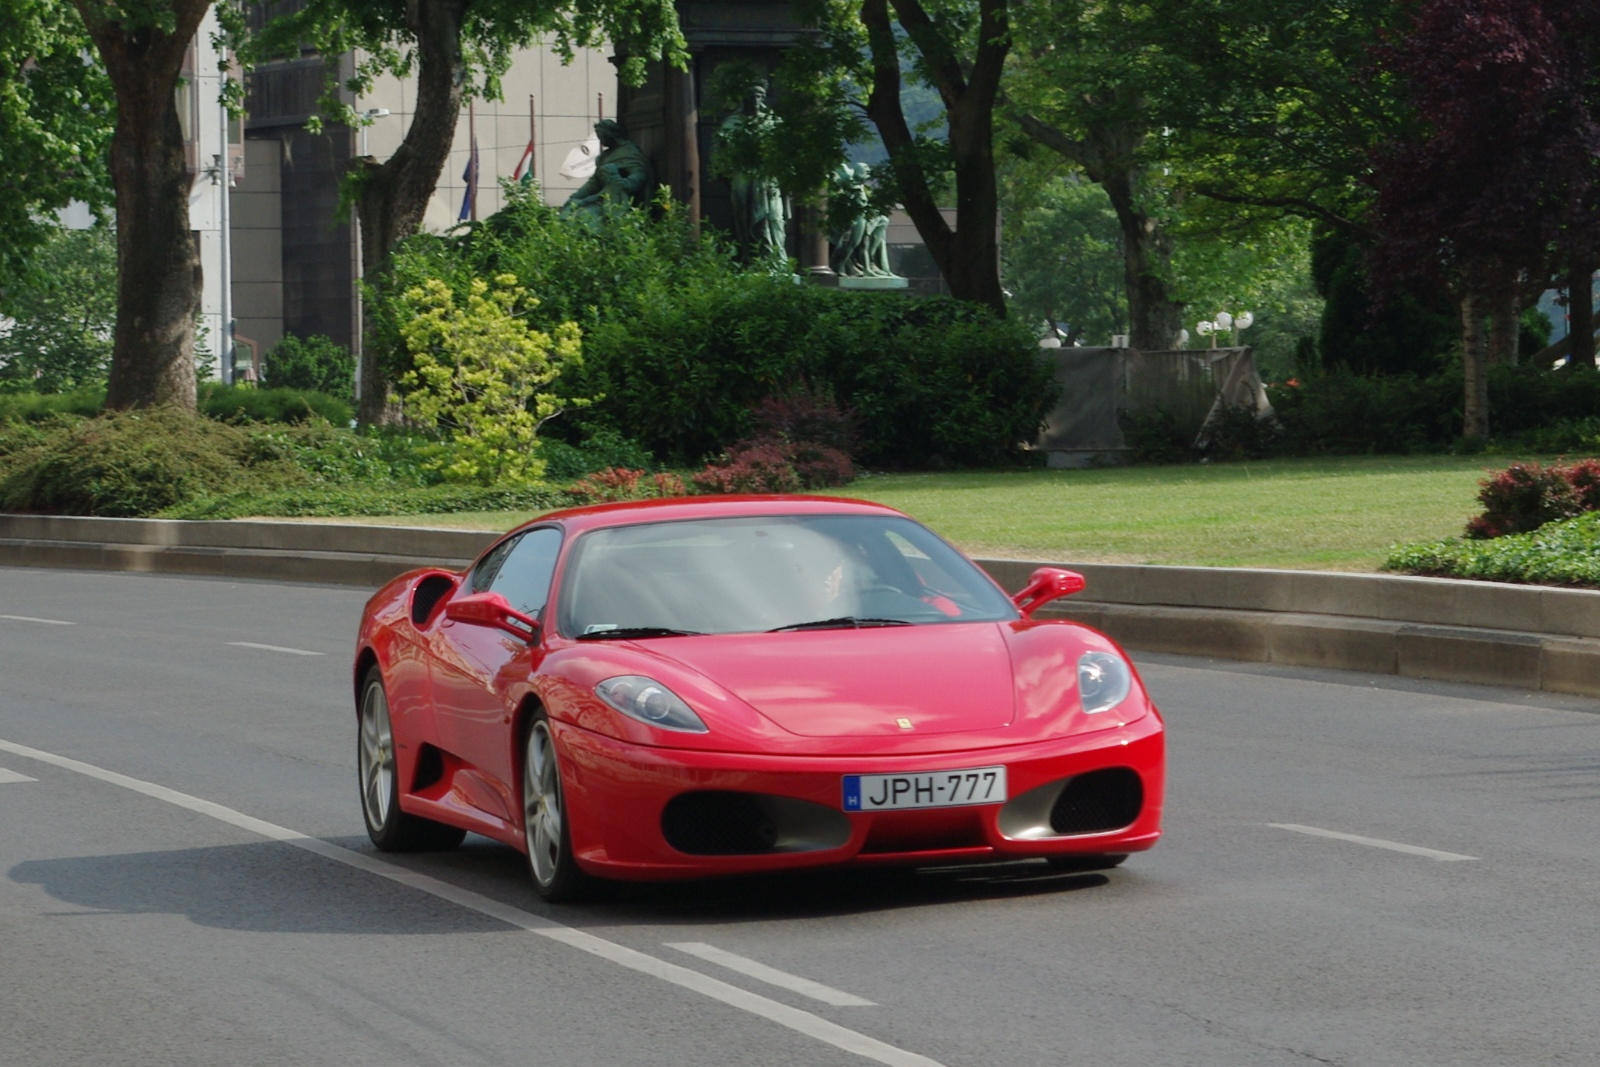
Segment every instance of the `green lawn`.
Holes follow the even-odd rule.
[[[1376,571],[1393,544],[1458,536],[1467,518],[1479,510],[1475,498],[1480,478],[1517,460],[1509,456],[1356,457],[1094,470],[868,475],[836,494],[888,503],[927,523],[971,554],[1047,561],[1118,562],[1364,571]],[[405,516],[357,521],[478,529],[504,529],[532,515],[528,513],[469,513],[449,515]]]

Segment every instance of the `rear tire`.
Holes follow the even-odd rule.
[[[560,760],[547,714],[540,708],[531,717],[523,748],[523,824],[529,869],[537,893],[550,903],[569,903],[585,899],[595,894],[599,883],[577,866],[571,842],[571,833],[562,780]]]
[[[1062,873],[1084,873],[1111,869],[1120,865],[1128,858],[1128,854],[1070,854],[1046,857],[1046,862],[1055,870]]]
[[[379,669],[374,665],[364,678],[358,722],[358,765],[361,802],[369,837],[379,850],[393,852],[438,851],[454,848],[465,838],[465,830],[406,813],[400,810],[398,776],[388,702]]]

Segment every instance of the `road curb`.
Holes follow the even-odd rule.
[[[1071,566],[1089,580],[1085,593],[1048,606],[1042,614],[1083,621],[1135,649],[1247,661],[1343,669],[1600,697],[1600,591],[1414,577],[1301,571],[979,560],[1006,589],[1021,589],[1033,569],[1043,565]],[[374,588],[405,570],[427,565],[465,566],[497,535],[487,532],[269,521],[196,521],[0,515],[0,566],[58,567],[340,584]]]

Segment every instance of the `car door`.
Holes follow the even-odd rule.
[[[506,734],[514,708],[508,705],[520,684],[528,679],[542,657],[541,642],[530,643],[498,628],[444,619],[432,634],[431,670],[439,737],[442,747],[465,765],[456,772],[457,781],[470,804],[500,818],[514,822],[520,803],[513,790],[513,749]],[[503,595],[515,610],[542,619],[562,538],[559,527],[538,527],[507,539],[480,560],[456,595],[494,591]]]

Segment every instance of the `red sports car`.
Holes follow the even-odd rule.
[[[1108,868],[1157,842],[1164,785],[1164,726],[1128,660],[1110,639],[1078,623],[1031,618],[1041,604],[1084,587],[1080,575],[1042,567],[1014,598],[934,533],[893,509],[859,501],[783,496],[650,501],[559,511],[511,531],[463,573],[422,569],[391,581],[367,603],[354,665],[361,798],[370,837],[381,850],[449,848],[472,830],[527,853],[536,890],[549,901],[578,898],[599,879],[672,879],[843,864],[947,864],[1040,857],[1070,871]]]

